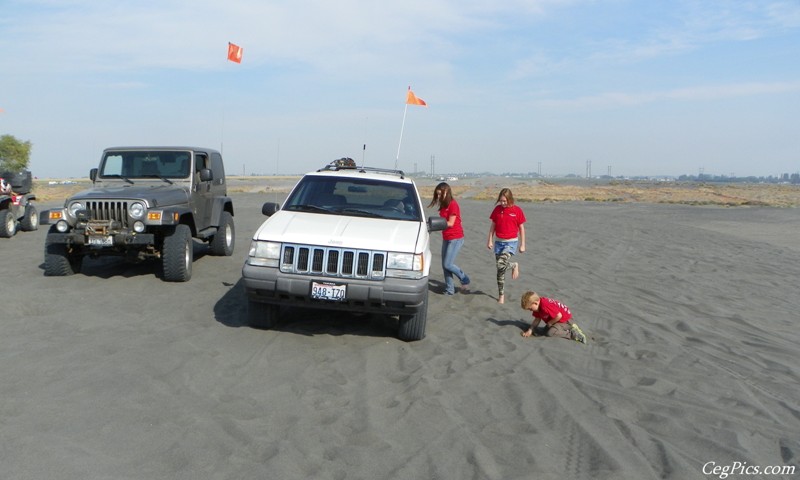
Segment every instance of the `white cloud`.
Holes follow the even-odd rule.
[[[539,106],[553,108],[588,109],[625,107],[635,107],[657,102],[673,100],[688,102],[700,102],[761,95],[774,95],[800,92],[800,81],[795,82],[751,83],[712,85],[705,85],[657,91],[631,93],[627,92],[606,92],[595,95],[566,99],[555,99],[541,100],[534,103]]]

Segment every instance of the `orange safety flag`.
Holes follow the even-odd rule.
[[[243,51],[242,47],[229,42],[228,47],[227,60],[237,63],[241,63]]]
[[[423,100],[415,95],[411,89],[409,85],[407,95],[406,104],[413,105],[427,106],[427,103]]]

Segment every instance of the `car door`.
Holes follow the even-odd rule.
[[[206,179],[205,182],[201,177],[200,172],[204,169],[210,169],[210,160],[208,155],[203,152],[195,152],[195,167],[194,180],[195,182],[193,200],[194,200],[193,210],[197,229],[202,230],[210,226],[214,195],[213,190],[213,175],[211,180]]]

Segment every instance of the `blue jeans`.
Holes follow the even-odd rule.
[[[455,289],[454,285],[453,276],[457,277],[462,285],[468,285],[470,280],[466,273],[461,270],[454,262],[464,242],[464,238],[452,240],[443,240],[441,257],[442,259],[442,265],[445,281],[445,294],[451,295],[455,293]]]

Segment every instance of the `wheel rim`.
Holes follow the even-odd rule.
[[[232,228],[231,230],[230,226],[226,225],[225,232],[226,246],[230,247],[232,243],[233,237]]]
[[[6,231],[10,233],[13,233],[15,228],[15,220],[12,215],[8,215],[6,218]]]

